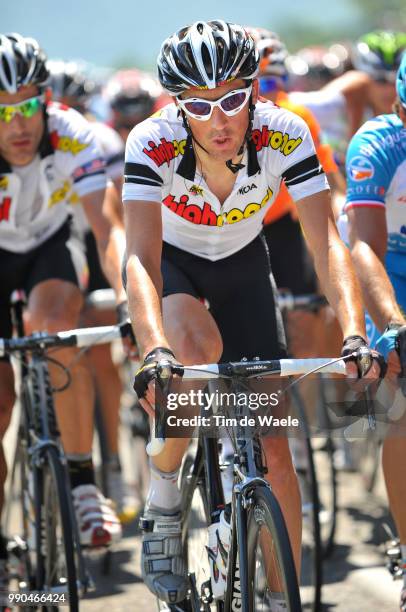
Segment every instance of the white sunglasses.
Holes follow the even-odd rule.
[[[247,102],[252,90],[252,84],[245,88],[230,91],[218,100],[214,101],[198,98],[192,98],[182,99],[178,97],[176,98],[181,109],[185,111],[188,116],[201,121],[205,121],[209,120],[215,107],[219,107],[227,116],[233,116],[239,113]]]

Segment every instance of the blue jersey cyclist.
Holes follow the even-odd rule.
[[[404,54],[397,75],[396,87],[397,95],[393,114],[382,115],[367,121],[352,139],[347,154],[347,200],[345,209],[348,220],[349,239],[353,258],[362,286],[365,303],[374,326],[371,334],[378,349],[388,359],[388,374],[395,377],[399,374],[401,366],[398,354],[405,360],[406,340],[406,109],[406,54]],[[383,466],[391,510],[395,520],[401,545],[403,567],[406,567],[406,528],[405,511],[406,489],[404,475],[404,465],[406,450],[406,440],[402,437],[388,437],[383,444]],[[406,611],[406,572],[401,599],[401,609]],[[403,390],[405,389],[405,380],[401,379]]]
[[[348,252],[339,238],[333,218],[327,184],[307,126],[298,116],[269,102],[259,101],[257,76],[259,57],[253,40],[241,26],[220,21],[198,22],[177,32],[163,43],[158,59],[158,75],[163,86],[174,98],[174,104],[169,104],[160,113],[136,126],[127,140],[123,195],[127,241],[127,290],[134,329],[144,363],[176,359],[185,364],[237,360],[245,357],[277,358],[285,355],[285,341],[275,303],[267,250],[261,236],[262,221],[284,181],[297,204],[299,217],[315,260],[315,266],[323,288],[337,314],[345,339],[344,353],[365,344],[365,328],[359,289]],[[181,544],[180,494],[176,482],[187,439],[168,439],[162,452],[151,462],[151,482],[143,523],[142,573],[147,586],[163,600],[173,604],[184,599],[188,586]],[[301,510],[300,495],[286,439],[266,438],[264,444],[270,480],[283,509],[298,570],[300,556]],[[152,383],[142,405],[152,413]],[[136,375],[136,388],[143,395],[142,374]],[[347,370],[356,376],[356,364],[350,363]],[[375,363],[370,375],[376,376],[379,369]],[[200,298],[206,298],[211,308],[207,309]],[[275,611],[285,602],[275,602]]]

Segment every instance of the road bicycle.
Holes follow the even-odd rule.
[[[48,353],[53,349],[74,346],[85,347],[98,343],[108,342],[127,333],[129,328],[116,326],[73,330],[55,334],[35,333],[30,336],[23,336],[23,302],[19,294],[12,307],[13,317],[19,338],[0,339],[0,356],[9,355],[14,357],[17,365],[18,397],[20,412],[16,450],[12,466],[4,516],[4,533],[10,533],[11,521],[14,516],[14,503],[17,496],[21,513],[22,534],[10,540],[9,551],[18,562],[19,572],[17,576],[18,590],[22,592],[36,591],[59,595],[59,601],[69,602],[69,608],[74,612],[79,609],[79,598],[92,588],[92,582],[86,568],[80,544],[78,529],[74,512],[66,460],[62,446],[54,408],[54,394],[67,388],[70,382],[70,372]],[[66,383],[57,389],[52,387],[49,372],[49,362],[60,366],[66,375]],[[58,610],[54,604],[42,606],[43,609]]]
[[[236,610],[248,612],[269,610],[271,601],[277,594],[289,612],[297,612],[302,609],[298,582],[289,539],[283,516],[272,488],[264,477],[268,468],[264,463],[260,432],[251,430],[242,423],[229,431],[234,450],[232,499],[228,509],[225,505],[222,483],[218,439],[205,436],[201,431],[195,445],[195,452],[187,454],[182,467],[180,479],[183,525],[182,538],[190,583],[188,599],[181,604],[170,605],[159,602],[160,610],[175,610],[208,611],[213,609],[229,612]],[[320,367],[331,373],[343,374],[346,369],[342,360],[315,359],[299,360],[282,359],[282,360],[213,364],[204,366],[178,367],[183,380],[196,379],[201,384],[202,379],[229,381],[228,393],[247,393],[247,380],[271,375],[288,376],[308,373]],[[229,548],[226,561],[226,587],[224,597],[214,598],[214,590],[213,561],[206,551],[208,529],[218,522],[222,512],[226,513],[230,527]],[[156,409],[155,431],[148,448],[149,455],[158,454],[163,448],[165,433],[165,411],[157,403]],[[157,382],[168,390],[169,371],[173,373],[172,366],[159,363]],[[247,413],[247,406],[233,405],[227,412],[242,419]]]

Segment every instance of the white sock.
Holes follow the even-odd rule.
[[[401,554],[402,561],[403,577],[403,582],[405,588],[406,586],[406,544],[400,544]]]
[[[165,514],[174,514],[180,510],[181,500],[181,494],[178,487],[178,478],[180,468],[172,472],[163,472],[159,470],[150,462],[151,477],[150,480],[150,486],[146,502],[146,507]]]

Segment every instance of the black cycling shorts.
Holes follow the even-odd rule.
[[[105,277],[101,267],[95,238],[93,232],[90,231],[86,233],[85,238],[86,255],[89,272],[89,279],[87,287],[87,292],[89,293],[96,290],[109,288],[110,285]]]
[[[286,356],[286,344],[281,315],[275,306],[275,287],[271,272],[266,244],[263,237],[259,236],[248,245],[233,255],[214,262],[191,254],[165,243],[163,245],[161,269],[163,278],[163,297],[178,293],[185,293],[208,302],[209,310],[217,324],[222,338],[224,348],[221,360],[225,362],[230,361],[239,361],[244,357],[251,359],[258,356],[262,359],[276,359]]]
[[[317,276],[301,230],[300,223],[292,219],[291,215],[287,214],[271,224],[264,226],[264,233],[268,246],[272,270],[278,289],[289,289],[294,295],[313,294],[318,292]]]
[[[12,337],[12,328],[10,308],[10,298],[13,291],[17,289],[23,289],[28,297],[34,287],[45,280],[56,279],[71,282],[80,288],[83,284],[86,268],[83,244],[76,238],[71,237],[70,221],[68,221],[52,236],[37,248],[25,253],[14,253],[0,248],[0,338],[8,338]]]

